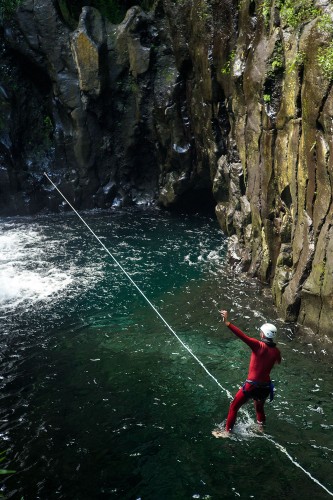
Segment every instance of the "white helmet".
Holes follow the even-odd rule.
[[[272,324],[266,323],[262,325],[260,329],[266,338],[270,339],[274,339],[275,336],[277,332],[277,330],[275,326]]]

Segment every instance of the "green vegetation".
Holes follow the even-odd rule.
[[[198,2],[196,9],[196,13],[199,18],[202,22],[206,22],[207,21],[211,18],[211,15],[209,11],[209,6],[206,0],[201,0],[201,2]]]
[[[117,23],[121,22],[124,16],[125,12],[123,11],[121,3],[116,0],[95,0],[91,2],[92,6],[99,10],[101,14],[112,22]]]
[[[58,4],[60,11],[61,14],[65,22],[70,28],[74,30],[75,29],[77,25],[77,21],[72,14],[71,10],[69,9],[67,4],[67,0],[58,0]]]
[[[287,75],[295,70],[297,70],[304,64],[305,58],[305,53],[303,52],[298,52],[295,57],[288,66],[287,69]]]
[[[317,27],[320,32],[329,35],[331,40],[333,36],[333,23],[330,15],[322,12],[320,8],[316,7],[314,0],[276,0],[275,4],[280,10],[280,15],[282,22],[295,30],[299,29],[302,25],[311,21],[317,18]],[[318,64],[326,78],[333,79],[333,40],[325,47],[319,48],[317,56]],[[270,69],[267,75],[272,78],[284,69],[284,57],[282,43],[276,44],[270,63]],[[299,51],[292,62],[287,65],[286,72],[290,73],[304,64],[305,60],[305,54]],[[271,6],[273,0],[261,0],[259,9],[265,20],[265,24],[269,23],[269,18]],[[230,63],[226,68],[222,72],[226,73],[230,67]]]
[[[319,17],[317,25],[318,29],[323,33],[333,35],[333,24],[331,16],[328,14],[323,14],[323,15]]]
[[[295,29],[299,28],[303,24],[309,22],[317,17],[321,14],[321,10],[315,6],[313,0],[280,0],[279,4],[281,17],[282,21],[286,24]]]
[[[57,0],[62,15],[67,24],[72,28],[76,25],[83,7],[86,6],[90,6],[99,10],[101,14],[114,24],[118,24],[123,20],[126,13],[129,8],[135,5],[139,5],[143,10],[148,11],[154,6],[154,0],[78,0]]]
[[[326,47],[319,47],[317,55],[317,59],[319,66],[323,73],[325,77],[332,81],[333,77],[333,43],[332,39],[333,33],[333,24],[331,16],[328,14],[324,14],[319,17],[317,25],[319,31],[329,36],[331,40]]]
[[[17,471],[12,470],[2,469],[0,469],[0,475],[4,475],[11,474],[15,473]],[[6,451],[2,451],[1,453],[0,451],[0,463],[3,463],[6,459]]]
[[[0,0],[0,19],[8,19],[13,16],[14,13],[22,1],[23,0]]]
[[[0,475],[7,475],[16,473],[17,472],[13,470],[3,469],[0,468]],[[0,451],[0,463],[3,463],[6,459],[6,451],[2,451],[1,453]],[[5,498],[1,493],[0,494],[0,498]]]
[[[221,70],[221,73],[224,75],[228,75],[231,73],[232,65],[236,55],[236,53],[233,49],[229,55],[227,61]]]
[[[271,64],[272,70],[274,72],[275,72],[280,69],[283,68],[283,61],[279,59],[274,59]]]
[[[58,4],[61,14],[68,25],[73,28],[76,26],[78,20],[83,6],[92,6],[99,10],[103,16],[107,17],[112,23],[120,23],[123,19],[126,13],[127,9],[135,5],[140,5],[143,10],[148,11],[153,7],[154,0],[89,0],[58,0]],[[14,13],[17,8],[22,2],[22,0],[0,0],[0,19],[8,19],[13,16]]]
[[[265,103],[269,103],[271,100],[271,95],[267,94],[264,94],[263,97],[263,99]]]
[[[50,117],[51,116],[46,116],[44,119],[44,128],[49,131],[52,131],[53,129],[52,121]]]
[[[283,46],[280,40],[275,44],[274,50],[269,62],[270,66],[268,73],[269,78],[277,75],[277,73],[281,73],[284,69],[284,53]]]
[[[317,56],[317,59],[318,63],[326,78],[331,79],[329,80],[333,79],[333,41],[331,41],[329,45],[326,47],[319,48]]]
[[[315,0],[259,0],[258,7],[258,11],[263,18],[266,26],[267,27],[269,23],[272,7],[275,7],[279,9],[282,22],[294,29],[297,29],[304,24],[318,18],[318,29],[322,32],[333,35],[333,24],[331,16],[328,13],[324,14],[320,8],[315,6]]]
[[[265,26],[268,27],[270,19],[271,6],[272,0],[261,0],[260,4],[259,2],[258,10],[262,16],[264,20]]]
[[[161,72],[161,76],[164,82],[168,85],[174,84],[175,83],[176,75],[176,69],[172,66],[168,67],[164,67]]]

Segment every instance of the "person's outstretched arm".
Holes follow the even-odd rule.
[[[259,340],[253,338],[248,336],[237,327],[231,323],[228,319],[228,311],[224,310],[220,311],[223,321],[228,328],[239,338],[245,343],[253,350],[257,350],[260,346],[260,344]]]

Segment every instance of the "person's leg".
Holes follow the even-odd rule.
[[[247,402],[248,400],[248,395],[244,392],[242,388],[240,388],[238,392],[236,394],[230,406],[226,422],[226,426],[225,427],[226,431],[230,432],[232,429],[235,423],[237,415],[237,413],[241,406]]]
[[[256,413],[257,422],[262,425],[265,423],[266,419],[264,408],[265,400],[254,400],[254,404]]]

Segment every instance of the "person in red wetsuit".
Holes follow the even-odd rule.
[[[230,432],[235,424],[237,413],[241,406],[245,404],[249,399],[253,399],[258,424],[263,425],[266,419],[264,409],[264,405],[269,394],[273,400],[273,386],[270,377],[270,373],[273,367],[276,363],[281,364],[281,355],[280,351],[273,340],[276,334],[276,326],[267,323],[261,326],[260,335],[260,340],[249,337],[233,324],[228,321],[228,311],[222,310],[221,315],[226,326],[239,338],[251,348],[251,354],[248,375],[243,387],[237,392],[230,406],[226,422],[225,431]]]

